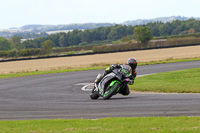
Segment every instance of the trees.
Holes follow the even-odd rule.
[[[59,46],[62,47],[63,47],[67,46],[67,43],[65,37],[66,39],[66,35],[61,35],[59,38]]]
[[[2,37],[0,37],[0,51],[6,51],[11,49],[11,44],[6,38]]]
[[[74,29],[76,30],[71,31],[73,32],[68,32],[69,37],[68,38],[68,42],[70,46],[75,45],[79,45],[80,42],[81,44],[81,40],[80,36],[82,31],[80,30]]]
[[[121,42],[131,42],[132,38],[130,35],[128,35],[120,39]]]
[[[173,30],[171,25],[172,24],[168,22],[168,23],[160,25],[159,28],[159,32],[161,36],[166,36],[171,35],[171,34]]]
[[[67,33],[61,32],[56,34],[52,34],[47,37],[40,37],[33,40],[28,40],[22,43],[22,47],[23,45],[26,49],[33,48],[41,48],[42,41],[43,42],[47,40],[51,40],[56,46],[54,47],[63,47],[79,45],[102,44],[111,41],[115,41],[120,39],[123,38],[122,41],[124,41],[128,38],[125,37],[129,35],[132,36],[134,33],[134,29],[139,29],[136,27],[148,27],[151,31],[147,30],[143,29],[140,31],[145,37],[144,36],[140,39],[138,39],[138,41],[145,42],[151,39],[152,37],[151,32],[152,32],[153,36],[167,36],[183,34],[192,34],[200,32],[200,21],[193,19],[192,19],[184,21],[176,20],[170,23],[169,22],[165,23],[161,22],[152,22],[145,25],[138,25],[134,26],[128,25],[130,26],[124,25],[114,25],[107,27],[100,27],[93,29],[88,29],[80,30],[76,29],[72,31],[66,32]],[[18,39],[20,38],[13,37],[11,39],[13,43],[13,48],[20,45],[13,40]],[[136,33],[134,38],[138,38],[143,35],[142,34]],[[145,32],[149,32],[148,38],[145,34],[144,34]],[[20,49],[22,48],[18,48],[16,49]]]
[[[24,49],[25,48],[23,44],[21,42],[22,37],[17,36],[13,36],[10,40],[10,41],[12,45],[12,49],[18,49],[16,50]]]
[[[149,27],[136,27],[134,30],[134,36],[138,42],[146,43],[147,42],[152,39],[153,35],[152,37],[152,33]]]
[[[92,34],[90,30],[85,30],[85,31],[80,33],[81,42],[84,43],[82,42],[89,43],[93,40],[92,38]]]
[[[38,48],[38,44],[37,44],[36,40],[27,40],[23,42],[23,44],[27,50],[28,49]]]
[[[53,46],[55,46],[55,44],[50,40],[46,40],[46,41],[42,43],[42,49],[43,49],[45,54],[50,54],[52,51]]]
[[[116,26],[112,26],[110,31],[107,37],[109,41],[110,40],[117,40],[129,34],[130,36],[131,32],[130,31],[131,27],[130,26],[128,27],[124,25],[114,25]]]

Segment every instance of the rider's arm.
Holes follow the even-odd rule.
[[[134,70],[132,73],[132,79],[136,79],[135,78],[137,74],[136,70],[135,72]]]
[[[95,83],[101,82],[99,81],[106,75],[110,73],[115,69],[117,68],[121,68],[121,66],[116,64],[112,64],[114,65],[111,65],[111,67],[108,67],[105,71],[100,77],[95,80]]]
[[[112,67],[109,67],[105,70],[104,75],[111,73],[114,69],[119,68],[121,68],[121,66],[117,64],[113,64],[113,65],[110,66]]]
[[[130,79],[133,80],[129,83],[130,85],[134,84],[134,80],[137,74],[135,70],[134,72],[133,70],[132,75]]]

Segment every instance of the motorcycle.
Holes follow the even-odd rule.
[[[90,94],[90,98],[93,99],[98,99],[99,97],[103,97],[104,100],[109,99],[114,95],[122,91],[125,86],[126,85],[134,81],[129,78],[132,76],[132,70],[130,66],[128,65],[121,65],[121,68],[117,69],[115,69],[110,73],[108,74],[104,77],[102,79],[98,84],[96,83],[94,83],[94,87],[91,92]],[[97,78],[98,80],[101,76],[101,74],[98,74]]]

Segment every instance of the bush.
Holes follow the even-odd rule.
[[[86,42],[82,42],[78,44],[81,46],[88,45],[88,43]]]
[[[150,41],[146,43],[134,43],[118,44],[108,45],[94,46],[92,50],[94,51],[92,52],[106,52],[119,51],[123,51],[137,49],[154,48],[164,47],[171,46],[189,45],[192,44],[190,45],[196,44],[200,44],[200,38],[196,37],[188,37],[190,38],[186,37],[188,38],[180,38],[174,39],[176,38],[170,39],[154,40]]]
[[[6,51],[0,51],[0,57],[6,57]]]
[[[17,57],[18,54],[16,50],[11,50],[7,51],[0,51],[0,57]]]
[[[42,51],[41,49],[24,49],[19,51],[18,52],[19,56],[28,56],[41,55]]]
[[[120,39],[121,42],[130,42],[132,39],[131,35],[128,35]]]
[[[87,50],[92,50],[93,46],[80,46],[76,47],[70,47],[55,49],[53,49],[53,53],[66,52],[74,51]]]
[[[138,42],[146,43],[153,38],[152,32],[150,28],[148,27],[136,27],[134,30],[134,36]]]
[[[92,50],[95,52],[104,52],[115,51],[128,50],[132,49],[137,48],[137,44],[135,43],[128,43],[126,44],[116,44],[108,45],[94,46]]]
[[[19,57],[30,56],[41,55],[42,52],[41,49],[25,49],[21,50],[18,50],[20,51],[14,50],[4,51],[0,51],[0,57]]]
[[[54,46],[56,45],[52,42],[54,41],[48,40],[46,40],[46,41],[42,43],[42,47],[44,54],[50,54],[52,51],[53,46]]]

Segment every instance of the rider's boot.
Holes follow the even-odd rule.
[[[95,82],[97,84],[102,80],[104,73],[103,75],[99,74],[98,75],[96,79]]]

